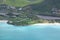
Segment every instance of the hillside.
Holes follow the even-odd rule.
[[[0,0],[0,4],[6,4],[10,6],[22,7],[27,5],[32,4],[38,3],[44,1],[42,0]]]
[[[60,5],[59,4],[60,4],[60,0],[3,0],[4,1],[0,0],[0,4],[4,4],[0,7],[1,8],[1,10],[5,10],[6,11],[5,13],[7,14],[3,14],[1,13],[2,15],[0,17],[2,20],[7,19],[8,20],[8,24],[13,24],[13,25],[30,25],[30,24],[34,24],[34,23],[54,23],[54,22],[60,22]],[[4,5],[7,4],[8,6],[5,8],[5,6]],[[6,9],[7,7],[8,9]],[[20,8],[21,10],[19,10]],[[40,16],[41,14],[42,16]],[[12,5],[12,8],[11,8]],[[39,15],[37,16],[37,15]],[[8,7],[9,7],[9,8]],[[6,9],[6,10],[5,9]],[[41,17],[41,18],[40,17]]]
[[[45,0],[39,3],[33,4],[32,5],[28,5],[29,6],[23,7],[31,11],[31,12],[33,12],[34,14],[45,15],[45,16],[56,16],[56,17],[60,17],[60,0]],[[29,9],[28,8],[29,8]],[[31,9],[31,10],[30,9]]]

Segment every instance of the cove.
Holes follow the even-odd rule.
[[[19,27],[12,25],[10,25],[6,23],[0,23],[0,40],[60,40],[60,25],[35,25],[23,26],[19,26]]]

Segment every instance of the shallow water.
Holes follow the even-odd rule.
[[[11,25],[10,25],[6,23],[0,23],[0,40],[60,40],[60,25],[36,25],[24,26],[17,26],[19,27]]]

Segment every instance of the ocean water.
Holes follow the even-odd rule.
[[[16,26],[10,25],[6,23],[0,23],[0,40],[60,40],[60,25],[36,25],[24,26]]]

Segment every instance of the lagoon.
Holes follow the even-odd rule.
[[[50,25],[35,25],[23,26],[18,26],[10,25],[6,23],[2,23],[4,22],[0,23],[0,40],[60,40],[60,25],[54,25],[56,24]]]

